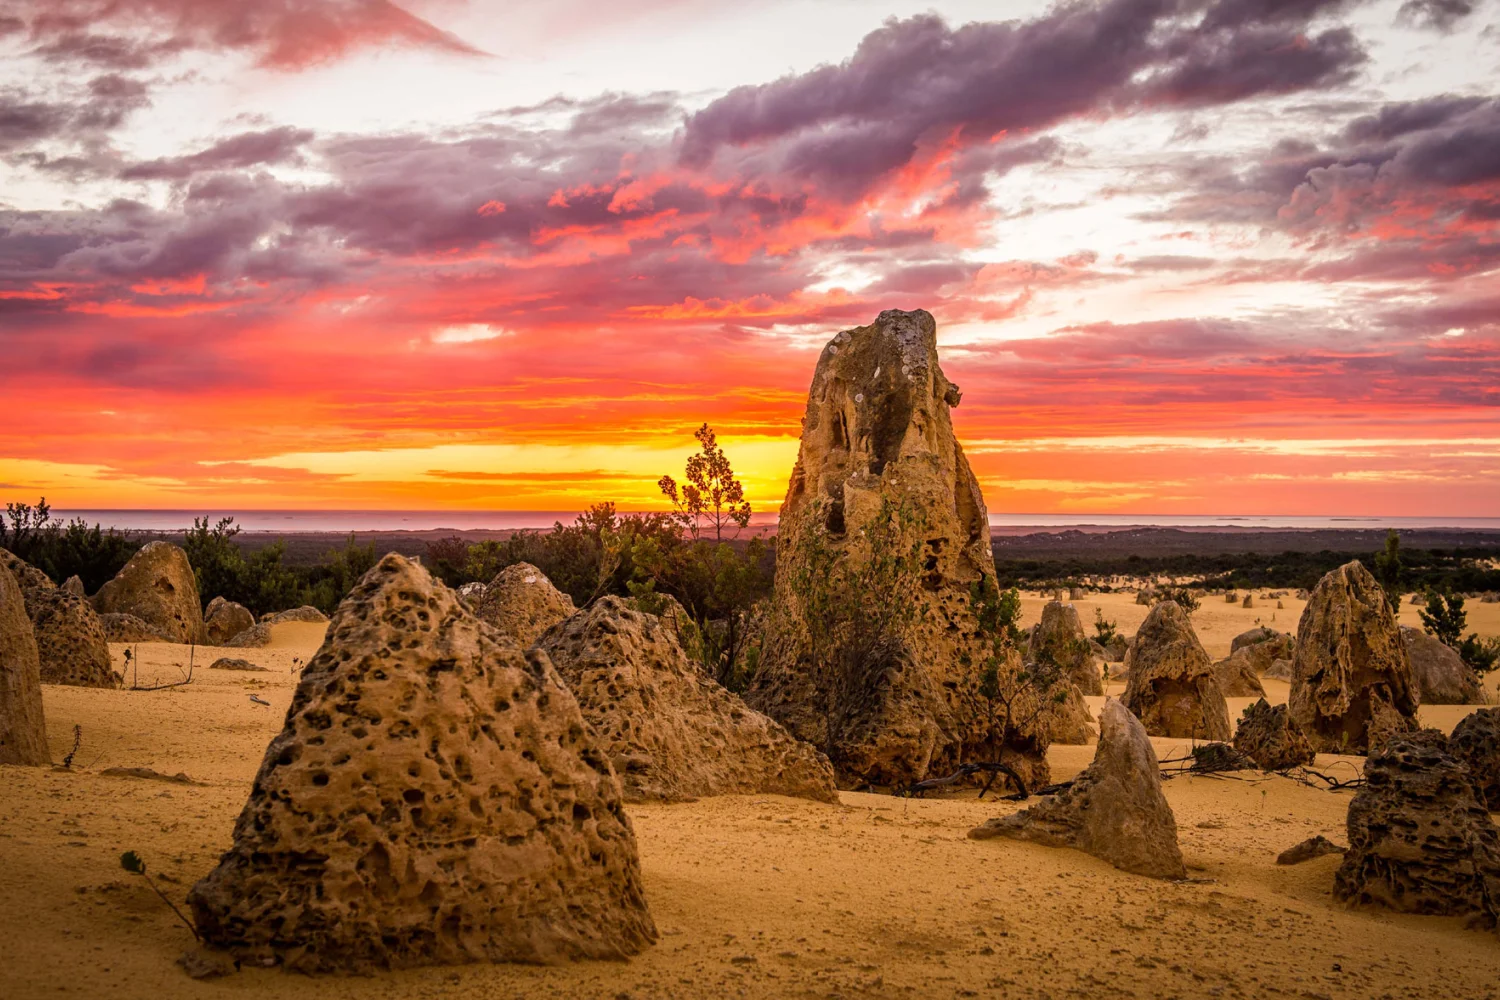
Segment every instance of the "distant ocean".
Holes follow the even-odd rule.
[[[54,519],[82,518],[86,523],[131,530],[176,531],[190,527],[194,518],[207,514],[214,520],[229,515],[246,531],[285,532],[326,532],[549,528],[556,522],[572,523],[578,511],[419,511],[383,510],[200,510],[132,509],[128,510],[53,510]],[[1447,528],[1500,530],[1500,517],[1383,517],[1214,515],[1075,514],[990,513],[991,528],[1030,528],[1053,531],[1080,528],[1164,527],[1250,529],[1317,529]],[[774,512],[753,515],[752,527],[775,526],[778,517]]]

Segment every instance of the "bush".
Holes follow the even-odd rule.
[[[1179,605],[1190,616],[1200,608],[1200,598],[1190,590],[1184,587],[1175,588],[1161,588],[1156,593],[1154,603],[1170,600]]]

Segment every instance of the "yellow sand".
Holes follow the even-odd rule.
[[[1248,781],[1177,778],[1166,783],[1194,884],[1170,884],[1126,875],[1085,854],[1008,841],[971,842],[964,834],[986,818],[1021,807],[962,796],[915,800],[849,793],[838,807],[770,796],[727,797],[671,806],[632,806],[648,897],[663,936],[655,948],[627,963],[582,963],[553,968],[480,965],[317,980],[256,968],[216,982],[191,982],[173,962],[192,938],[140,880],[118,869],[119,852],[135,849],[177,902],[224,850],[267,742],[280,728],[296,680],[294,670],[312,654],[321,626],[299,626],[304,643],[233,652],[269,669],[250,673],[206,670],[218,650],[197,649],[191,685],[150,693],[46,687],[44,695],[54,759],[69,752],[75,722],[83,731],[73,771],[0,767],[0,998],[26,1000],[73,995],[106,998],[202,997],[511,1000],[515,998],[1088,997],[1494,998],[1500,942],[1455,920],[1342,908],[1329,899],[1336,857],[1287,868],[1274,866],[1276,853],[1316,833],[1342,843],[1349,793],[1330,793],[1275,777]],[[139,646],[141,681],[178,679],[187,666],[187,647],[151,643]],[[1255,613],[1225,608],[1200,620],[1209,649],[1221,652]],[[102,775],[112,765],[188,773],[193,786]],[[1056,747],[1050,756],[1059,779],[1088,765],[1092,747]],[[1104,604],[1130,629],[1146,610],[1109,598]],[[1358,762],[1320,757],[1320,769],[1352,774]],[[1161,740],[1158,755],[1174,756],[1182,742]]]

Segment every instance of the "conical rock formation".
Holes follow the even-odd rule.
[[[43,683],[90,687],[114,687],[116,679],[112,669],[104,626],[88,602],[70,590],[55,586],[47,575],[4,549],[0,549],[0,560],[20,584],[27,616],[31,623],[40,664],[40,676]]]
[[[1400,912],[1469,916],[1492,928],[1500,916],[1500,831],[1477,796],[1469,770],[1451,755],[1440,732],[1398,735],[1370,753],[1364,768],[1365,783],[1350,802],[1347,820],[1349,851],[1335,876],[1333,898],[1350,903],[1378,903]]]
[[[1288,703],[1292,716],[1320,752],[1361,753],[1394,735],[1415,730],[1418,695],[1406,648],[1380,585],[1363,565],[1355,560],[1325,575],[1311,594],[1299,622]]]
[[[27,616],[21,587],[7,566],[0,562],[0,764],[43,765],[50,763],[42,706],[38,652],[30,620]]]
[[[519,643],[524,648],[531,645],[552,626],[574,614],[577,610],[570,596],[558,590],[544,573],[531,564],[522,562],[506,567],[495,576],[475,603],[474,611],[476,615]]]
[[[1068,678],[1084,695],[1099,696],[1104,694],[1102,672],[1083,629],[1076,607],[1053,600],[1043,607],[1041,618],[1033,630],[1026,658],[1027,662],[1035,662],[1042,657],[1046,657],[1063,670]]]
[[[339,605],[323,646],[303,671],[283,729],[269,746],[235,830],[233,847],[188,896],[196,924],[207,942],[259,959],[274,957],[301,971],[340,971],[477,961],[551,962],[578,957],[618,958],[636,953],[656,939],[655,928],[644,899],[634,834],[622,807],[618,781],[573,698],[542,652],[526,652],[463,609],[455,594],[414,563],[392,553],[380,561]]]
[[[1162,791],[1158,761],[1144,726],[1117,699],[1108,699],[1100,713],[1100,738],[1094,761],[1068,788],[1012,815],[990,820],[968,833],[973,840],[1000,837],[1037,842],[1049,846],[1074,848],[1096,856],[1127,872],[1159,878],[1184,878],[1186,871],[1179,847],[1175,817]]]
[[[1234,747],[1252,759],[1264,771],[1279,771],[1314,762],[1315,753],[1308,739],[1291,720],[1286,705],[1271,706],[1264,697],[1244,710],[1235,732],[1233,740]]]
[[[747,707],[739,697],[720,686],[686,658],[671,629],[657,617],[634,610],[622,598],[607,596],[550,629],[536,644],[545,651],[574,695],[620,777],[627,797],[634,800],[678,800],[729,793],[774,793],[837,802],[832,766],[814,747],[793,737],[776,722]]]
[[[1454,649],[1424,631],[1400,625],[1399,630],[1407,652],[1420,704],[1464,705],[1481,703],[1481,684],[1479,678]]]
[[[1230,734],[1228,710],[1210,659],[1197,638],[1188,615],[1175,601],[1165,600],[1154,605],[1133,640],[1124,664],[1129,676],[1123,702],[1139,719],[1152,736],[1228,741]]]
[[[91,601],[99,614],[128,614],[137,617],[175,642],[190,643],[203,641],[202,607],[193,570],[184,550],[164,541],[152,541],[139,550],[114,578],[106,583]]]
[[[954,769],[968,760],[992,759],[987,721],[965,674],[965,664],[983,663],[988,648],[977,639],[970,588],[995,581],[985,503],[954,432],[949,411],[962,397],[938,364],[935,321],[926,311],[886,310],[872,324],[838,333],[822,351],[810,388],[798,457],[780,513],[775,591],[759,669],[745,700],[811,743],[829,748],[842,781],[899,784]],[[868,594],[836,582],[873,574],[891,559],[908,560],[916,569],[892,593]],[[1045,736],[1031,732],[1010,735],[1008,753],[1023,755],[1035,781],[1046,781]],[[914,619],[895,628],[879,612],[893,601],[908,602]],[[872,561],[877,538],[884,550]]]
[[[1260,681],[1253,652],[1254,647],[1246,647],[1234,652],[1228,657],[1213,664],[1214,673],[1222,694],[1225,698],[1244,697],[1262,697],[1266,694]]]

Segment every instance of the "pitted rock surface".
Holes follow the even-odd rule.
[[[1246,647],[1234,652],[1228,657],[1213,664],[1214,673],[1222,694],[1225,698],[1244,697],[1262,697],[1265,693],[1256,669],[1256,663],[1251,650],[1255,647]]]
[[[112,669],[105,628],[90,603],[61,587],[36,594],[27,604],[31,615],[40,660],[41,678],[44,683],[75,686],[113,688],[118,679]]]
[[[541,635],[554,625],[577,612],[570,596],[559,591],[543,573],[533,565],[524,562],[511,565],[500,571],[487,586],[475,606],[475,614],[518,642],[524,648],[534,644]]]
[[[962,396],[939,367],[934,319],[925,311],[886,310],[872,324],[838,333],[821,352],[809,392],[798,455],[780,513],[773,609],[762,640],[761,662],[745,700],[815,746],[829,747],[820,673],[813,670],[806,595],[798,592],[796,581],[816,548],[827,548],[838,566],[856,565],[869,556],[866,530],[887,507],[912,511],[920,522],[899,532],[898,548],[917,547],[923,566],[919,585],[900,597],[920,603],[923,618],[907,635],[890,637],[853,680],[832,686],[833,716],[841,721],[831,751],[841,782],[899,784],[954,771],[960,763],[997,759],[982,704],[966,690],[962,662],[981,663],[986,655],[971,608],[970,587],[995,575],[984,499],[953,429],[950,412]],[[997,752],[1025,767],[1033,782],[1047,782],[1045,725],[1040,723]],[[1004,669],[1020,671],[1019,656]],[[828,659],[837,663],[843,652],[835,649]]]
[[[1355,560],[1325,575],[1312,593],[1299,621],[1288,705],[1295,720],[1319,752],[1362,753],[1382,740],[1415,729],[1418,694],[1406,648],[1380,585],[1363,565]]]
[[[1225,742],[1230,738],[1229,713],[1212,664],[1195,633],[1188,615],[1175,601],[1164,600],[1155,604],[1133,639],[1124,664],[1129,676],[1123,702],[1151,735]]]
[[[1279,771],[1314,762],[1315,753],[1310,742],[1291,720],[1287,707],[1283,705],[1271,706],[1263,696],[1258,702],[1246,707],[1237,726],[1233,741],[1234,747],[1252,759],[1264,771]]]
[[[555,962],[578,957],[622,958],[654,942],[657,933],[643,896],[636,844],[616,778],[594,734],[543,652],[526,652],[465,610],[452,592],[415,563],[393,554],[382,559],[340,604],[321,650],[304,669],[281,733],[271,742],[234,831],[233,847],[189,895],[193,916],[206,941],[253,960],[277,958],[289,969],[316,972],[484,961]]]
[[[1456,651],[1436,638],[1419,629],[1401,626],[1400,631],[1418,690],[1420,704],[1436,704],[1455,705],[1476,704],[1481,702],[1481,686],[1478,676],[1462,659]]]
[[[1071,847],[1096,856],[1127,872],[1159,878],[1184,878],[1186,871],[1178,843],[1175,817],[1161,789],[1158,761],[1146,730],[1119,700],[1108,698],[1100,714],[1100,738],[1094,761],[1069,787],[1013,815],[990,820],[968,833],[973,840],[1000,837],[1031,841],[1053,847]]]
[[[1077,609],[1071,604],[1052,601],[1043,607],[1040,620],[1032,631],[1026,660],[1035,663],[1040,657],[1047,657],[1064,671],[1067,677],[1084,695],[1099,696],[1104,694],[1102,672],[1083,629]]]
[[[256,624],[254,616],[243,605],[216,596],[207,607],[204,618],[205,642],[211,645],[222,645],[235,636]]]
[[[545,632],[536,647],[546,652],[572,692],[620,777],[628,799],[674,801],[729,793],[771,793],[837,802],[833,771],[825,757],[711,679],[686,658],[672,631],[658,617],[633,610],[622,598],[607,596]]]
[[[1467,766],[1480,798],[1491,812],[1500,812],[1500,708],[1487,708],[1475,712],[1462,719],[1454,729],[1449,744],[1450,752]]]
[[[1466,916],[1492,928],[1500,916],[1500,831],[1478,799],[1468,769],[1448,752],[1441,734],[1423,733],[1417,738],[1398,736],[1371,752],[1364,766],[1365,783],[1351,800],[1347,819],[1349,851],[1335,876],[1333,898],[1350,903],[1377,903],[1401,912]]]
[[[88,687],[113,687],[117,681],[112,669],[104,626],[88,602],[67,589],[56,587],[44,573],[5,550],[0,549],[0,559],[19,581],[25,581],[22,590],[25,609],[35,637],[43,683]]]
[[[91,600],[99,614],[128,614],[137,617],[175,642],[194,643],[203,641],[202,607],[193,570],[184,551],[179,547],[163,541],[152,541],[140,549],[112,580],[108,581]]]
[[[100,613],[98,617],[108,643],[172,642],[176,641],[165,633],[133,615],[123,614]]]
[[[0,561],[0,764],[29,765],[45,765],[50,763],[43,712],[38,652],[31,623],[26,613],[22,589],[7,566]]]

